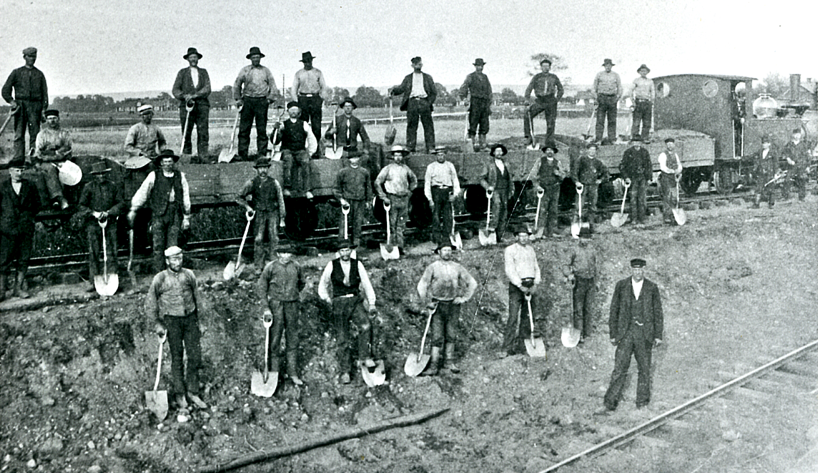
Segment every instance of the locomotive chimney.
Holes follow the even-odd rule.
[[[789,100],[791,104],[795,104],[799,102],[800,82],[801,77],[800,74],[790,74],[790,95]]]

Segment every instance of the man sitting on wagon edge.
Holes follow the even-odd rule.
[[[142,156],[152,159],[165,149],[167,142],[163,133],[152,121],[154,114],[152,105],[148,104],[142,104],[137,110],[140,116],[141,122],[134,125],[130,128],[126,136],[124,148],[127,153],[133,157]]]
[[[317,149],[317,141],[309,124],[300,118],[301,112],[298,102],[291,101],[286,106],[290,118],[282,123],[277,121],[274,125],[274,129],[281,129],[276,135],[274,145],[281,143],[283,167],[283,176],[284,196],[289,197],[305,197],[309,199],[313,199],[312,188],[313,182],[311,170],[311,157]]]
[[[49,109],[44,112],[46,119],[46,127],[41,129],[36,138],[35,150],[37,159],[37,166],[44,178],[49,200],[59,204],[60,208],[64,210],[68,207],[68,203],[63,194],[62,184],[59,179],[58,163],[66,161],[72,157],[72,142],[68,132],[60,129],[59,110]]]

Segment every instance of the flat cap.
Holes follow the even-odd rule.
[[[151,104],[143,104],[137,108],[137,113],[142,114],[153,111],[153,108]]]
[[[182,255],[183,251],[180,247],[176,246],[171,246],[164,251],[164,256],[166,257],[170,257],[178,255]]]
[[[633,268],[643,268],[646,266],[646,262],[644,259],[640,258],[635,258],[630,261],[630,266]]]
[[[37,55],[37,49],[33,47],[27,47],[22,51],[23,55],[29,55],[27,56]]]

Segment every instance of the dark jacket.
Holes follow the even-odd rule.
[[[172,95],[181,102],[183,107],[185,101],[183,95],[194,94],[193,98],[196,102],[209,105],[208,97],[211,92],[211,85],[209,76],[206,70],[202,68],[198,68],[199,72],[199,87],[197,88],[193,83],[189,67],[179,70],[172,89]]]
[[[370,139],[365,129],[363,124],[357,117],[353,116],[349,117],[349,128],[347,125],[347,118],[344,114],[336,118],[337,130],[336,134],[337,144],[347,150],[353,150],[357,149],[357,136],[360,135],[362,141],[365,149],[368,150],[370,145]],[[331,127],[329,127],[324,135],[326,139],[330,140],[334,139],[332,133],[330,133]],[[347,138],[347,130],[349,130],[349,138]]]
[[[43,73],[35,67],[29,68],[23,66],[12,71],[2,88],[2,95],[3,99],[10,103],[12,100],[12,88],[14,91],[14,100],[27,100],[37,102],[42,102],[44,108],[48,106],[48,95],[46,79]]]
[[[639,300],[637,302],[633,292],[631,276],[617,282],[611,302],[609,324],[610,338],[618,343],[625,336],[634,321],[643,324],[644,341],[649,342],[663,338],[663,314],[660,293],[656,284],[644,278]]]
[[[19,195],[14,192],[10,178],[0,182],[0,232],[7,235],[30,234],[33,239],[34,227],[34,219],[41,206],[39,194],[35,186],[27,180],[22,181]]]
[[[125,201],[123,195],[123,187],[108,180],[100,182],[94,180],[85,185],[82,191],[78,204],[79,210],[87,214],[87,218],[94,220],[90,212],[106,212],[112,216],[120,215],[125,208]]]
[[[638,150],[634,147],[630,147],[624,152],[622,161],[620,162],[619,169],[623,178],[629,178],[633,181],[640,179],[644,179],[644,181],[650,181],[652,177],[652,165],[649,153],[646,147],[641,147]]]
[[[496,190],[499,174],[499,170],[494,161],[494,157],[489,157],[487,161],[485,162],[481,171],[481,185],[485,190],[493,186]],[[513,178],[511,175],[508,162],[505,162],[505,174],[508,174],[509,184],[506,197],[510,200],[513,196],[515,188]]]
[[[477,99],[492,100],[492,88],[489,80],[484,73],[475,71],[469,74],[460,89],[460,95],[461,99],[465,99],[471,92],[471,99]]]
[[[408,104],[412,90],[413,76],[414,73],[409,73],[403,80],[401,84],[392,90],[392,95],[403,95],[403,99],[400,108],[401,111],[406,111],[408,108]],[[422,72],[423,78],[424,89],[426,93],[428,101],[432,104],[436,101],[437,92],[433,78],[428,74]],[[432,105],[431,107],[432,111],[434,108]]]
[[[601,180],[602,183],[608,180],[608,173],[607,168],[602,161],[597,158],[591,158],[590,156],[584,155],[579,158],[578,164],[576,167],[576,174],[572,177],[575,183],[580,181],[583,185],[592,186],[597,186],[597,180]]]
[[[358,168],[347,167],[341,170],[337,175],[335,185],[333,192],[335,198],[339,200],[343,198],[347,200],[361,200],[366,202],[370,202],[372,198],[372,186],[368,169],[359,166]]]

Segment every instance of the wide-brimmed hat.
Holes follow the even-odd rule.
[[[26,164],[25,163],[25,156],[21,155],[19,155],[10,160],[10,161],[8,165],[9,168],[24,168]]]
[[[300,62],[311,62],[315,57],[314,55],[313,57],[310,51],[305,51],[307,52],[302,53],[302,60],[301,58]]]
[[[447,243],[443,243],[438,246],[434,251],[434,253],[439,254],[441,249],[445,248],[449,248],[453,251],[456,251],[457,247],[454,245]]]
[[[265,57],[265,55],[261,52],[259,47],[255,46],[250,48],[249,52],[246,56],[247,59],[249,59],[254,55],[260,55],[261,58]]]
[[[615,66],[613,65],[615,65],[611,59],[607,58],[605,58],[602,65],[603,67],[607,65]]]
[[[543,147],[541,152],[545,153],[547,149],[552,149],[555,154],[559,152],[559,150],[556,145],[556,144],[552,142],[547,142]]]
[[[153,112],[153,108],[151,104],[144,104],[140,106],[137,109],[138,114],[142,115],[148,112]]]
[[[91,169],[90,174],[104,174],[110,172],[111,168],[107,164],[107,163],[103,161],[93,162]]]
[[[173,151],[169,149],[164,149],[166,150],[161,151],[158,155],[153,158],[155,164],[158,166],[161,162],[163,158],[169,157],[173,159],[174,163],[179,161],[180,156],[176,155]]]
[[[55,109],[49,109],[44,112],[44,115],[46,118],[50,116],[54,116],[59,117],[59,111]]]
[[[490,150],[490,155],[496,157],[495,152],[498,149],[502,149],[503,153],[503,157],[504,156],[508,154],[508,150],[506,146],[501,143],[496,143],[491,145]]]
[[[352,105],[354,109],[358,109],[357,105],[351,97],[345,97],[341,102],[339,106],[341,108],[342,108],[348,103]]]
[[[255,161],[254,166],[254,168],[264,168],[271,167],[271,161],[269,158],[265,157],[260,157]]]
[[[482,66],[486,64],[486,62],[481,58],[477,58],[473,64],[473,65],[478,66]]]
[[[194,47],[189,47],[186,54],[182,58],[187,60],[190,55],[192,54],[196,54],[200,59],[202,58],[202,54],[198,52],[196,48]]]
[[[336,250],[344,249],[347,248],[352,249],[357,248],[357,245],[355,244],[349,239],[339,238],[336,245]]]
[[[532,229],[527,225],[523,224],[519,224],[513,227],[513,231],[515,236],[521,233],[525,233],[529,234],[529,235],[533,233]]]
[[[633,268],[643,268],[646,266],[646,262],[644,259],[640,258],[635,258],[630,260],[630,266]]]
[[[643,64],[642,65],[641,64],[637,70],[637,73],[643,69],[645,69],[647,73],[650,73],[650,69],[647,65]]]
[[[390,149],[390,153],[392,154],[396,153],[400,153],[405,156],[409,154],[410,152],[405,146],[399,145],[393,145]]]

